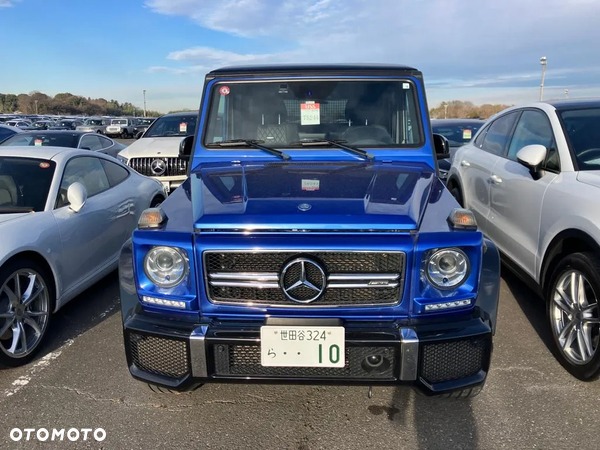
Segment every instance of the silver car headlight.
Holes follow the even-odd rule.
[[[117,160],[118,160],[122,163],[126,165],[128,164],[128,158],[124,157],[120,155],[117,155]]]
[[[439,289],[453,289],[458,287],[467,279],[470,269],[470,264],[469,259],[465,253],[459,249],[455,248],[436,250],[429,258],[426,265],[426,272],[429,282],[435,287]]]
[[[151,248],[144,260],[144,271],[148,278],[158,287],[167,288],[175,287],[184,281],[189,272],[189,266],[188,259],[184,252],[176,248],[163,246]]]

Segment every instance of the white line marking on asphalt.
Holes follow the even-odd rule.
[[[30,382],[35,374],[43,370],[50,365],[52,361],[56,359],[61,355],[62,351],[70,346],[74,343],[74,339],[69,339],[63,343],[59,350],[54,351],[46,355],[30,367],[26,374],[21,376],[12,382],[12,388],[4,391],[5,397],[9,397],[15,394]]]

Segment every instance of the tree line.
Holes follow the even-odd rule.
[[[429,110],[431,119],[458,118],[486,119],[499,112],[511,106],[512,105],[494,104],[475,105],[471,102],[467,101],[454,100],[449,102],[443,102],[437,107]]]
[[[94,99],[67,93],[59,93],[52,97],[40,92],[35,91],[28,94],[0,94],[0,113],[12,113],[50,115],[76,115],[99,116],[143,116],[143,108],[137,107],[129,102],[121,103],[115,100],[107,100],[103,98]],[[147,115],[152,117],[161,116],[161,112],[148,110]]]

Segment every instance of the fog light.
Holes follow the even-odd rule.
[[[383,357],[380,355],[369,355],[365,360],[366,365],[372,368],[376,368],[382,365],[383,363]]]
[[[163,299],[146,296],[142,296],[142,302],[150,304],[160,306],[164,306],[181,309],[186,309],[186,303],[182,301],[179,301]]]
[[[466,300],[460,300],[447,302],[443,303],[429,304],[425,306],[425,311],[429,311],[444,310],[460,307],[468,306],[472,304],[471,298]]]

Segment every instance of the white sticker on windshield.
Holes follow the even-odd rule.
[[[406,90],[410,89],[410,84],[408,83],[403,83],[403,85],[402,86],[404,90]]]
[[[320,125],[320,104],[313,101],[308,101],[301,104],[301,125]]]
[[[463,132],[463,140],[471,140],[472,136],[472,130],[470,129],[464,129]]]
[[[318,191],[320,187],[320,180],[308,179],[302,179],[302,183],[301,188],[304,191]]]
[[[37,139],[34,141],[34,145],[37,146],[41,146],[43,145],[43,141],[41,139]]]
[[[179,128],[179,132],[182,133],[186,133],[187,131],[187,123],[180,123]]]

